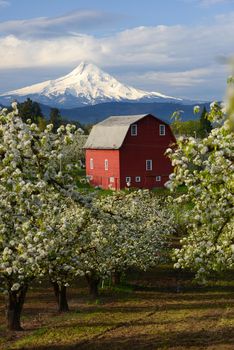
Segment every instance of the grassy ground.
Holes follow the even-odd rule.
[[[89,184],[86,180],[86,170],[84,169],[77,169],[73,175],[75,176],[77,183],[78,188],[82,191],[89,192],[96,192],[100,194],[101,195],[108,195],[113,193],[113,190],[107,190],[99,188],[98,190]],[[156,188],[158,187],[153,188],[152,191],[154,194],[160,197],[167,197],[168,195],[172,196],[177,196],[182,194],[186,192],[186,188],[184,186],[180,186],[173,194],[169,190],[164,187]],[[126,189],[122,191],[124,191],[127,193],[130,189]],[[132,188],[131,187],[130,191],[133,191],[137,189]]]
[[[49,286],[40,287],[35,285],[29,293],[26,303],[22,321],[25,331],[17,333],[7,333],[4,324],[4,314],[3,299],[0,300],[0,349],[23,349],[48,350],[55,349],[62,350],[75,349],[84,350],[93,349],[97,350],[172,349],[180,350],[193,349],[207,349],[211,350],[234,349],[234,291],[233,274],[228,274],[221,278],[215,279],[206,287],[200,287],[193,284],[189,274],[176,275],[169,267],[162,267],[151,272],[143,273],[131,273],[129,277],[129,285],[113,289],[102,289],[99,301],[91,301],[87,295],[87,290],[83,281],[69,290],[70,314],[57,314],[52,291]]]

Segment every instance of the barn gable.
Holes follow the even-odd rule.
[[[122,145],[129,129],[131,125],[137,122],[143,118],[147,116],[152,116],[149,114],[145,114],[141,115],[119,116],[112,116],[97,124],[93,127],[84,148],[89,149],[119,149]],[[162,123],[166,124],[165,122]]]

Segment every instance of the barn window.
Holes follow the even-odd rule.
[[[146,171],[151,171],[152,169],[152,160],[146,160]]]
[[[156,176],[156,182],[160,182],[161,180],[161,176]]]
[[[165,136],[165,125],[161,124],[160,126],[159,124],[159,132],[160,136]]]
[[[105,159],[104,164],[105,171],[106,170],[108,170],[108,159]]]
[[[90,169],[94,169],[94,163],[93,158],[90,158]]]
[[[140,176],[136,176],[135,179],[135,181],[139,183],[140,181],[141,183],[141,177]]]
[[[131,125],[131,136],[137,136],[137,126],[138,125],[135,124]]]
[[[110,177],[109,180],[110,183],[114,183],[114,177]]]
[[[126,177],[126,183],[128,184],[129,183],[130,185],[131,181],[131,177]]]

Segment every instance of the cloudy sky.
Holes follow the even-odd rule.
[[[96,64],[123,82],[150,91],[158,91],[175,96],[206,100],[223,98],[226,79],[230,72],[230,62],[234,54],[234,0],[78,0],[0,0],[0,93],[57,77],[67,73],[82,61],[88,61]]]

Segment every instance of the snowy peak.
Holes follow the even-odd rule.
[[[170,96],[167,96],[157,92],[149,92],[137,89],[123,84],[107,73],[106,73],[93,64],[85,62],[81,62],[77,67],[68,74],[58,79],[46,81],[44,82],[20,89],[8,92],[0,96],[0,101],[9,101],[16,98],[20,102],[29,97],[38,102],[52,106],[68,108],[78,107],[88,105],[92,105],[105,102],[121,101],[136,102],[142,101],[143,102],[181,102],[181,100]]]
[[[91,63],[85,62],[83,61],[73,70],[67,75],[70,76],[71,76],[86,75],[91,73],[92,74],[96,71],[97,73],[102,71],[98,67]]]

